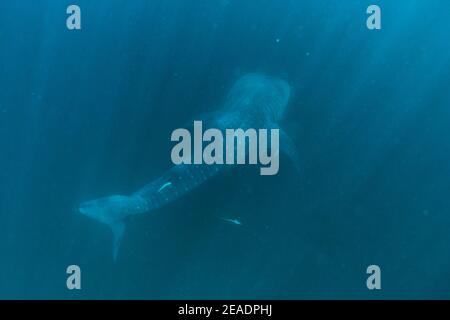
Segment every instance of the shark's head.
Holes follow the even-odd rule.
[[[280,78],[276,78],[256,73],[252,73],[242,77],[235,83],[230,92],[226,106],[232,110],[245,110],[251,108],[253,109],[258,108],[259,111],[271,121],[278,122],[283,116],[286,110],[291,93],[291,89],[288,83]]]
[[[140,213],[146,211],[146,204],[143,198],[118,195],[111,196],[85,202],[80,205],[78,209],[81,214],[104,223],[109,224],[116,221],[119,221],[129,215]]]

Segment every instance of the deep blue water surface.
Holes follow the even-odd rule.
[[[1,0],[0,5],[0,298],[146,298],[150,299],[241,298],[309,299],[314,298],[450,298],[450,3],[446,0],[128,0],[76,0],[82,11],[82,30],[68,31],[66,25],[68,1],[46,0]],[[200,115],[219,108],[234,81],[248,72],[258,72],[285,79],[293,89],[283,127],[292,136],[301,158],[302,173],[296,174],[288,158],[282,156],[279,175],[263,178],[254,168],[242,167],[219,176],[163,209],[130,218],[116,263],[111,256],[112,233],[106,226],[77,213],[78,203],[105,195],[132,193],[171,167],[171,132]],[[366,7],[374,2],[382,7],[382,30],[370,32],[366,27]],[[66,290],[66,266],[77,263],[82,269],[82,291]],[[382,269],[382,291],[369,291],[366,286],[366,268],[373,263]],[[241,227],[225,222],[220,217],[238,217],[242,223]]]

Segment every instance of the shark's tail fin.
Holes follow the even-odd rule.
[[[125,226],[125,220],[127,216],[148,211],[148,206],[146,201],[140,197],[134,196],[125,196],[115,195],[86,202],[81,204],[78,209],[80,213],[105,224],[110,227],[113,235],[113,260],[117,259],[118,252],[124,232]]]
[[[115,261],[117,260],[118,252],[123,236],[125,227],[125,225],[123,221],[117,221],[109,225],[111,228],[113,235],[113,260]]]

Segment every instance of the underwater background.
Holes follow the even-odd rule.
[[[75,0],[3,0],[0,4],[0,299],[335,299],[450,298],[450,3],[446,0],[345,0]],[[275,176],[260,176],[257,168],[244,166],[218,176],[172,204],[151,213],[131,217],[116,262],[111,255],[112,234],[107,226],[77,213],[79,203],[106,195],[132,193],[170,168],[171,132],[197,116],[219,108],[233,83],[241,76],[254,71],[285,79],[293,89],[283,126],[293,139],[301,158],[302,170],[298,175],[288,158],[281,156],[280,173]],[[381,267],[382,290],[369,291],[366,286],[366,268],[373,263]],[[66,289],[66,266],[78,264],[82,271],[82,290]],[[66,9],[71,3],[81,6],[82,30],[68,31]],[[382,30],[372,31],[366,27],[368,5],[378,4],[382,11]],[[243,225],[228,224],[221,217],[238,218]]]

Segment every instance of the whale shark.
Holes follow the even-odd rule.
[[[113,235],[113,259],[116,260],[120,243],[124,233],[126,218],[133,215],[152,212],[176,200],[207,181],[219,173],[230,169],[231,165],[205,164],[179,164],[172,167],[156,179],[130,195],[113,195],[81,203],[78,208],[79,213],[109,226]],[[288,156],[296,169],[300,170],[299,158],[295,146],[287,133],[280,128],[280,123],[286,111],[291,93],[291,88],[285,80],[261,74],[253,73],[242,76],[234,83],[222,107],[217,110],[199,117],[211,127],[222,129],[231,128],[256,128],[279,129],[280,135],[280,150]]]

